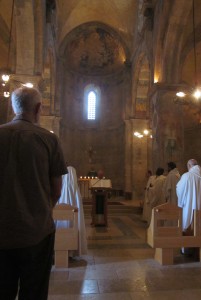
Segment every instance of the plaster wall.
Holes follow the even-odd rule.
[[[184,149],[185,149],[184,158],[184,162],[183,167],[181,170],[182,172],[186,172],[187,171],[186,166],[187,161],[192,158],[196,159],[198,162],[200,166],[201,162],[200,144],[201,136],[201,129],[199,124],[197,127],[191,128],[185,130]]]

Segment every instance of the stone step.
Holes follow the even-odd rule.
[[[134,214],[140,214],[142,212],[142,208],[140,207],[135,206],[119,205],[112,205],[108,204],[108,215],[121,214],[121,215]],[[89,205],[84,205],[84,214],[87,215],[91,215],[92,206],[88,204]]]

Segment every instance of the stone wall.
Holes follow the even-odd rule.
[[[66,71],[65,74],[64,95],[61,99],[61,108],[60,138],[64,151],[65,157],[69,165],[72,165],[76,168],[78,176],[85,176],[92,167],[96,170],[103,169],[106,177],[111,179],[114,188],[124,190],[124,153],[125,149],[124,134],[124,124],[123,115],[125,98],[124,91],[127,83],[124,79],[124,72],[114,75],[93,77],[80,75]],[[91,84],[99,88],[100,97],[98,101],[97,121],[88,121],[85,112],[86,101],[84,91],[86,87]],[[91,148],[91,156],[88,155]]]

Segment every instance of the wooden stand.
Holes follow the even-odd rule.
[[[112,189],[108,188],[91,188],[92,196],[92,221],[91,225],[96,226],[108,226],[107,218],[108,200],[108,192]]]

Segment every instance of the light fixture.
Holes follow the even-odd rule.
[[[193,46],[194,64],[194,87],[190,88],[186,88],[186,90],[184,91],[180,91],[176,93],[176,98],[175,96],[174,102],[179,104],[186,105],[199,100],[201,99],[201,90],[198,86],[197,73],[197,59],[196,44],[196,40],[195,25],[196,27],[195,20],[195,2],[196,1],[192,0],[192,16],[193,34]]]
[[[151,130],[145,129],[141,132],[136,131],[132,134],[134,134],[134,136],[141,139],[141,138],[146,137],[152,138]]]
[[[3,82],[4,80],[4,84],[8,82],[10,77],[11,76],[7,74],[3,74],[2,77]]]
[[[22,85],[29,88],[33,88],[33,84],[29,82],[28,82],[24,84],[22,84]]]
[[[21,81],[14,78],[14,74],[11,74],[10,65],[11,50],[12,40],[12,32],[13,26],[14,12],[15,0],[13,0],[12,3],[11,13],[10,20],[9,36],[8,47],[7,60],[6,64],[6,68],[2,70],[0,70],[1,77],[0,86],[0,95],[6,98],[9,98],[10,96],[10,81],[12,81],[16,87],[21,86],[25,86],[31,88],[33,87],[33,84],[29,82],[30,83],[25,83]]]
[[[10,94],[9,92],[4,92],[4,97],[7,98],[11,95]]]

